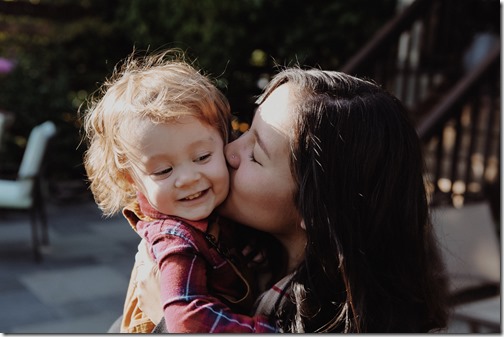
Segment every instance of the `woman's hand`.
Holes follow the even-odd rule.
[[[161,299],[161,292],[159,272],[158,266],[149,253],[147,243],[143,238],[138,245],[138,251],[135,257],[137,272],[137,289],[138,305],[143,312],[156,324],[160,322],[164,314],[163,311]]]
[[[242,251],[242,255],[244,256],[245,260],[247,263],[247,267],[251,268],[255,268],[267,266],[268,261],[265,254],[264,250],[260,250],[258,251],[251,245],[246,245]]]

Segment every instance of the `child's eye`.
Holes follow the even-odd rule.
[[[160,176],[164,175],[169,174],[172,172],[173,168],[170,167],[163,170],[159,171],[153,173],[154,176]]]
[[[211,154],[209,153],[207,154],[205,154],[196,158],[195,161],[196,162],[204,162],[208,160],[211,156]]]

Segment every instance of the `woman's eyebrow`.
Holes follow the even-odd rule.
[[[253,133],[257,142],[259,146],[267,156],[270,160],[271,158],[271,156],[262,139],[259,135],[257,131],[255,130],[253,130]]]

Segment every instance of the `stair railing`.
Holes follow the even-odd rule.
[[[433,0],[416,0],[375,34],[364,47],[341,68],[343,72],[361,77],[369,77],[393,93],[409,107],[414,106],[434,86],[439,85],[441,78],[431,61],[437,23],[437,19],[440,15],[440,8],[439,1]]]
[[[451,12],[448,1],[438,0],[416,0],[381,29],[341,70],[352,75],[370,78],[398,97],[410,111],[423,144],[427,169],[426,181],[433,204],[453,203],[456,207],[473,200],[488,199],[500,210],[500,196],[499,192],[500,178],[500,43],[494,47],[476,67],[466,73],[463,66],[464,50],[442,46],[450,40],[448,23]]]
[[[498,188],[500,184],[500,140],[501,136],[500,123],[500,112],[501,108],[500,95],[500,63],[501,47],[499,42],[491,50],[481,62],[458,81],[445,95],[441,100],[426,113],[424,118],[417,125],[417,131],[424,144],[424,156],[426,160],[428,179],[433,204],[451,202],[456,206],[460,206],[464,203],[484,199],[489,199],[491,203],[497,203],[500,199],[498,195]],[[494,208],[498,210],[501,206],[496,204]],[[498,218],[499,214],[493,214]]]

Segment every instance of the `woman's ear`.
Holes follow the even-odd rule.
[[[304,220],[301,220],[300,227],[304,230],[306,230],[306,226]]]

